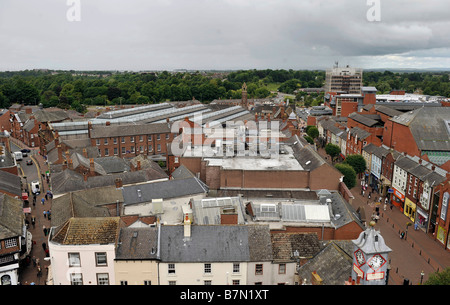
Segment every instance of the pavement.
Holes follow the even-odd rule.
[[[42,178],[41,174],[44,174],[49,169],[43,158],[39,153],[39,149],[28,147],[21,142],[11,137],[11,142],[22,149],[27,148],[31,150],[29,157],[33,160],[33,164],[36,168],[40,180],[41,192],[36,198],[36,202],[33,206],[33,197],[30,191],[29,206],[32,209],[31,214],[26,216],[29,222],[30,222],[28,230],[32,233],[33,247],[30,254],[32,260],[26,267],[23,263],[19,271],[19,282],[23,285],[29,285],[33,283],[36,285],[46,285],[48,270],[50,262],[45,260],[46,254],[43,247],[44,242],[48,248],[48,237],[44,233],[43,227],[50,228],[50,220],[46,217],[44,217],[44,211],[51,210],[52,199],[48,198],[43,205],[40,200],[44,198],[49,186],[46,182],[46,179]],[[31,220],[31,216],[35,216],[35,226],[32,225]],[[25,166],[25,159],[20,164]],[[41,271],[39,276],[38,266],[40,266]],[[37,264],[33,264],[35,260]]]
[[[398,207],[394,206],[391,211],[389,204],[384,211],[384,204],[378,205],[374,201],[380,196],[375,191],[369,200],[368,195],[372,188],[367,191],[364,198],[361,194],[361,180],[358,179],[355,187],[350,190],[355,198],[352,201],[352,205],[355,209],[364,208],[367,223],[371,222],[371,217],[377,205],[379,207],[380,214],[378,220],[375,225],[375,229],[379,231],[386,244],[392,251],[389,255],[390,271],[388,285],[403,285],[406,279],[409,284],[415,285],[426,281],[431,274],[445,269],[450,267],[450,251],[445,250],[444,245],[436,240],[430,235],[421,229],[415,230],[413,225],[407,228],[406,224],[411,221]],[[400,233],[403,231],[407,232],[405,239],[400,239]],[[327,156],[324,150],[319,148],[318,151],[321,156]],[[329,156],[326,161],[331,164]],[[381,198],[383,203],[385,198]],[[423,277],[420,275],[423,271]]]

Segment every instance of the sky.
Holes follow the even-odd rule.
[[[407,69],[450,68],[450,1],[446,0],[0,0],[0,71],[6,71],[45,68],[55,70],[126,70],[130,71],[183,69],[194,70],[283,69],[328,69],[338,62],[340,66],[348,65],[365,69]]]

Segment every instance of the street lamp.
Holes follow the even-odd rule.
[[[423,278],[425,274],[424,275],[424,271],[423,270],[420,274],[421,276],[420,282],[421,286],[423,282]]]

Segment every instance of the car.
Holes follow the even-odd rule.
[[[22,149],[21,152],[24,153],[29,153],[32,151],[29,149]]]
[[[26,163],[28,165],[32,165],[33,163],[33,161],[31,160],[27,160]]]
[[[40,194],[40,188],[39,181],[37,180],[33,181],[32,180],[31,185],[32,193],[38,195]]]

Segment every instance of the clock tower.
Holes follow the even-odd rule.
[[[389,264],[388,261],[388,255],[392,250],[388,247],[386,245],[383,238],[380,234],[380,232],[375,230],[374,227],[375,223],[371,222],[368,228],[363,232],[359,236],[356,240],[352,240],[354,247],[352,273],[352,279],[356,281],[359,276],[360,285],[386,285],[387,269]]]

